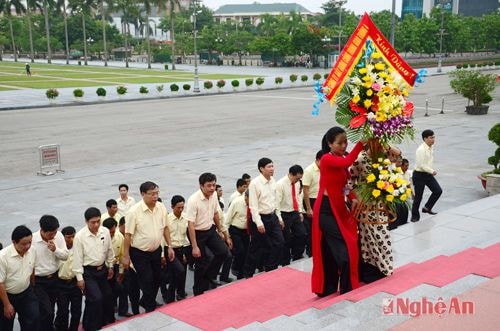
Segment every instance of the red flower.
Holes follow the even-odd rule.
[[[408,101],[407,101],[403,111],[403,115],[407,117],[411,117],[414,111],[414,104],[412,102]]]
[[[350,102],[350,107],[353,111],[358,113],[359,115],[354,116],[351,120],[349,126],[354,129],[358,128],[363,125],[366,121],[367,110],[363,107],[361,107],[351,101]]]

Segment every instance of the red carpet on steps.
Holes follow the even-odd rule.
[[[312,307],[322,309],[344,300],[356,302],[379,292],[384,292],[396,295],[424,283],[440,287],[459,279],[469,274],[474,274],[491,278],[500,276],[500,264],[497,259],[500,254],[500,242],[484,249],[470,248],[451,256],[439,256],[419,264],[410,263],[396,270],[393,276],[375,282],[343,295],[334,295],[324,298],[317,298],[310,290],[310,274],[287,267],[268,273],[261,274],[247,280],[211,291],[199,296],[190,298],[174,304],[167,305],[157,310],[196,327],[206,330],[219,330],[231,327],[239,328],[255,321],[264,322],[281,315],[292,315]]]
[[[156,310],[199,328],[206,330],[219,330],[231,327],[239,328],[254,321],[264,322],[283,314],[292,315],[311,307],[317,297],[310,290],[310,274],[290,268],[285,267],[275,271],[258,275],[239,283],[208,292],[200,296],[190,298],[177,303],[165,306]]]

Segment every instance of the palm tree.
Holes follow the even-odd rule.
[[[15,43],[13,27],[12,22],[12,14],[11,10],[14,8],[17,15],[26,12],[26,9],[20,0],[0,0],[0,13],[7,17],[9,25],[10,33],[14,57],[14,61],[17,62],[18,60],[17,52]]]
[[[26,15],[28,22],[29,41],[30,45],[30,52],[31,62],[34,63],[34,52],[32,28],[31,14],[31,10],[41,9],[41,7],[38,1],[36,0],[27,0],[26,7]]]
[[[167,8],[169,15],[170,22],[171,26],[170,31],[171,46],[172,52],[171,58],[172,64],[172,70],[175,70],[175,47],[174,28],[175,25],[174,22],[175,13],[178,13],[180,10],[180,0],[167,0]]]
[[[88,65],[87,44],[85,17],[90,14],[93,9],[95,9],[95,4],[94,0],[69,0],[69,5],[73,13],[80,13],[82,17],[83,42],[84,50],[84,65]]]
[[[53,8],[53,0],[43,0],[43,11],[45,22],[46,35],[47,43],[47,61],[50,65],[51,64],[51,60],[52,54],[50,43],[50,28],[48,14],[49,6]]]
[[[107,61],[108,59],[107,47],[106,34],[106,19],[108,19],[112,20],[111,18],[107,16],[105,8],[105,0],[100,0],[100,12],[102,25],[103,37],[103,48],[104,66],[108,65]],[[107,8],[111,10],[112,7],[113,9],[114,3],[113,5],[113,0],[106,0],[107,4]]]
[[[128,51],[129,47],[128,42],[128,37],[130,33],[130,22],[133,22],[135,17],[137,17],[139,13],[139,9],[135,0],[117,0],[114,7],[114,10],[121,11],[122,15],[121,18],[124,28],[122,32],[124,36],[125,60],[126,65],[127,69],[129,66]]]
[[[70,57],[69,50],[69,39],[68,32],[67,15],[66,0],[57,0],[56,7],[61,10],[63,14],[64,24],[65,40],[66,60],[66,64],[69,64],[69,55]]]
[[[159,12],[163,9],[165,9],[165,3],[161,0],[144,0],[142,1],[145,11],[145,15],[146,15],[145,19],[146,25],[145,24],[146,32],[146,39],[147,51],[148,65],[148,69],[151,69],[151,56],[150,37],[150,33],[149,16],[151,12],[151,8],[152,6],[156,6],[157,7],[157,11]]]

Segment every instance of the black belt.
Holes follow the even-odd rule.
[[[56,272],[54,273],[49,275],[41,276],[35,275],[35,279],[53,279],[57,278],[58,272]]]
[[[287,215],[299,213],[299,211],[291,211],[289,212],[285,211],[281,211],[282,214],[287,214]]]
[[[74,278],[68,279],[58,278],[62,281],[68,283],[76,282],[76,277],[72,277]]]
[[[271,216],[275,215],[275,211],[272,212],[268,214],[262,214],[261,212],[260,216],[268,217]]]
[[[99,271],[103,269],[105,266],[105,264],[103,264],[99,266],[84,266],[84,268],[86,268]]]

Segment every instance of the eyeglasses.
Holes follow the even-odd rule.
[[[159,190],[157,191],[152,191],[146,192],[146,195],[153,196],[159,196],[160,192]]]

